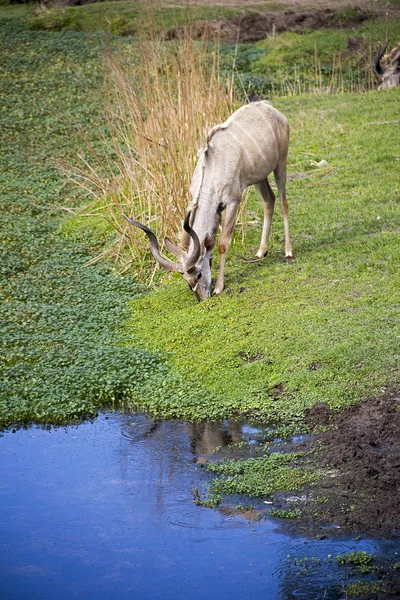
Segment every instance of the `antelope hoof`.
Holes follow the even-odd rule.
[[[290,252],[286,252],[285,255],[286,259],[290,259],[289,260],[293,258],[293,255],[291,250]]]
[[[216,286],[213,293],[215,295],[219,295],[223,291],[223,287]]]
[[[259,250],[255,256],[256,258],[260,259],[265,258],[268,254],[268,250],[264,251]]]

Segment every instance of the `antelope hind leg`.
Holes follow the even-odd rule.
[[[288,203],[286,195],[286,164],[281,170],[277,169],[275,170],[274,175],[280,197],[282,214],[284,223],[285,243],[285,254],[286,258],[292,258],[293,254],[292,245],[290,239],[289,227],[288,210]]]
[[[267,178],[265,180],[254,185],[259,195],[263,202],[264,214],[263,230],[259,249],[256,255],[256,258],[262,258],[266,256],[268,252],[270,232],[274,210],[275,200],[275,195],[271,188]]]

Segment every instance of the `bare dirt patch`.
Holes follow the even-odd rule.
[[[317,404],[308,413],[307,419],[311,427],[329,426],[328,430],[317,435],[316,439],[312,442],[318,462],[329,474],[310,491],[303,512],[305,518],[300,527],[305,531],[316,533],[321,531],[321,527],[328,527],[329,535],[333,531],[370,535],[378,537],[400,536],[400,391],[391,391],[380,397],[350,408],[339,415],[332,413],[325,404]]]
[[[103,2],[106,0],[43,0],[42,4],[50,8],[62,8],[80,6],[88,4]]]
[[[319,482],[303,492],[301,496],[284,499],[282,494],[280,501],[282,508],[291,508],[295,506],[301,509],[302,517],[284,525],[292,532],[321,539],[335,535],[350,535],[399,539],[400,532],[400,390],[387,392],[379,397],[350,408],[339,414],[332,412],[325,404],[319,403],[308,411],[307,420],[310,427],[319,432],[312,441],[303,443],[303,448],[306,452],[311,450],[311,465],[324,471],[325,475]],[[384,562],[374,570],[375,578],[382,584],[379,589],[361,594],[362,600],[384,600],[400,598],[400,569]]]
[[[218,37],[222,40],[230,42],[255,42],[284,31],[301,32],[305,30],[327,28],[353,27],[372,17],[374,13],[357,7],[347,7],[349,12],[345,13],[339,10],[326,7],[306,11],[292,10],[286,10],[282,12],[260,13],[245,13],[234,16],[228,19],[222,17],[213,21],[207,21],[203,20],[194,22],[191,28],[193,37],[198,39],[206,37]],[[170,31],[168,35],[168,39],[179,38],[183,33],[183,28],[177,28]]]

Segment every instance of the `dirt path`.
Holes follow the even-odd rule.
[[[372,17],[372,13],[365,12],[357,8],[353,10],[351,15],[344,18],[338,10],[329,8],[316,8],[305,11],[288,11],[269,13],[246,13],[227,18],[221,17],[210,22],[202,20],[194,22],[191,27],[193,38],[200,38],[217,35],[222,40],[229,42],[255,42],[285,31],[299,32],[318,29],[337,28],[342,26],[353,27]],[[178,28],[168,33],[170,39],[181,36],[184,28]]]

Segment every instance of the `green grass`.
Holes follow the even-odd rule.
[[[237,240],[231,248],[226,268],[226,292],[199,305],[178,275],[173,276],[168,286],[131,303],[131,327],[140,322],[141,330],[134,340],[149,349],[165,351],[170,362],[191,381],[206,388],[213,396],[213,416],[217,410],[221,417],[240,412],[250,413],[288,424],[302,418],[304,410],[320,400],[335,409],[342,409],[352,403],[378,393],[382,387],[395,382],[398,376],[400,282],[398,272],[400,255],[399,232],[400,191],[396,165],[399,159],[397,143],[399,89],[383,95],[377,92],[333,97],[301,97],[279,101],[274,104],[287,115],[292,126],[288,192],[295,259],[288,264],[283,258],[283,229],[278,207],[274,219],[270,256],[260,264],[244,264],[237,258],[245,251]],[[261,225],[249,229],[246,250],[247,255],[255,253],[261,230],[262,203],[253,198],[251,208],[256,211]],[[311,161],[327,160],[325,168],[311,167]],[[246,356],[257,356],[258,360],[245,360]]]
[[[400,24],[398,19],[387,20],[382,18],[374,18],[356,27],[321,30],[308,30],[301,33],[287,32],[261,41],[254,44],[240,44],[236,47],[228,46],[222,48],[222,66],[228,69],[234,59],[237,72],[236,86],[239,91],[245,90],[247,94],[282,95],[295,92],[320,92],[328,89],[334,92],[341,91],[355,91],[376,88],[376,83],[370,65],[379,43],[387,39],[394,41],[400,38]]]
[[[287,9],[286,5],[279,3],[269,3],[265,8],[259,5],[245,4],[237,6],[209,5],[197,5],[189,2],[178,5],[165,6],[161,3],[153,3],[151,7],[147,3],[140,0],[128,0],[110,1],[73,7],[55,8],[38,8],[33,2],[21,5],[8,4],[8,0],[0,0],[0,19],[21,18],[29,28],[51,31],[69,30],[91,32],[102,30],[119,35],[136,35],[138,28],[142,26],[146,19],[150,14],[154,27],[159,30],[168,31],[195,20],[213,20],[219,17],[228,17],[245,12],[254,12],[259,13],[266,9],[269,13]],[[338,25],[345,27],[347,22],[354,18],[356,10],[345,8],[338,12]],[[388,4],[385,0],[385,6],[399,7],[399,0],[392,0]],[[367,22],[366,28],[375,28],[374,19]],[[389,30],[393,28],[391,18],[390,22],[385,22],[385,28]],[[325,30],[322,34],[322,39],[326,33],[330,37],[329,31]],[[324,46],[327,40],[321,39]],[[396,38],[389,35],[390,40]],[[287,55],[284,50],[283,56]]]
[[[245,249],[237,239],[230,250],[226,270],[226,290],[221,297],[199,305],[180,277],[174,275],[166,285],[146,294],[134,279],[114,279],[106,266],[82,267],[109,241],[109,231],[101,219],[71,218],[66,211],[90,202],[56,168],[52,158],[59,156],[73,164],[78,152],[86,153],[82,139],[74,133],[77,126],[84,128],[93,144],[106,152],[99,142],[104,133],[101,56],[103,51],[101,36],[87,38],[76,32],[25,31],[17,22],[1,22],[2,106],[2,222],[5,242],[2,262],[5,327],[3,338],[3,380],[0,404],[1,423],[61,421],[94,413],[100,405],[135,406],[167,418],[216,419],[239,415],[276,422],[283,431],[303,427],[305,409],[322,400],[337,410],[375,394],[398,380],[399,319],[399,251],[398,110],[399,90],[361,95],[287,97],[274,103],[288,116],[292,127],[288,190],[292,236],[296,257],[291,263],[284,262],[282,221],[277,207],[269,257],[260,264],[245,264],[237,257],[255,252],[260,236],[262,207],[254,195],[251,199],[251,220],[256,215],[260,223],[249,228]],[[310,162],[327,161],[325,168],[315,168]]]

